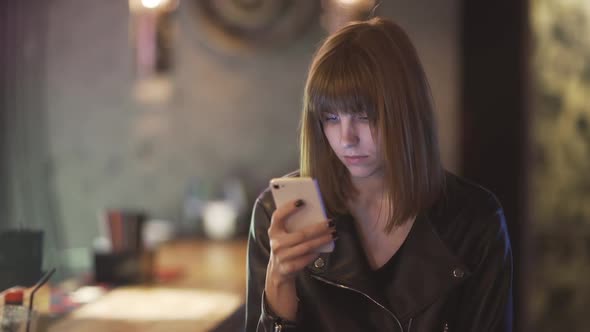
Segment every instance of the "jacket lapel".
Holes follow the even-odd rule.
[[[397,313],[400,319],[404,320],[414,316],[418,312],[434,302],[438,298],[455,286],[459,284],[470,275],[470,271],[450,250],[446,244],[441,240],[434,228],[430,218],[423,214],[418,217],[399,254],[397,263],[394,268],[393,279],[386,289],[387,295],[393,311]]]
[[[321,264],[311,263],[308,268],[312,274],[336,284],[351,288],[362,293],[383,304],[385,297],[390,305],[384,305],[393,311],[402,322],[426,307],[470,275],[470,271],[449,249],[437,234],[427,214],[421,214],[417,218],[405,242],[397,253],[397,261],[394,267],[393,279],[386,285],[376,285],[362,245],[351,216],[343,216],[336,219],[336,225],[339,238],[332,253],[320,255]]]
[[[319,266],[314,262],[307,267],[312,273],[312,274],[328,280],[332,282],[361,292],[375,300],[382,298],[382,292],[378,291],[374,284],[370,266],[365,255],[362,244],[355,227],[353,219],[349,214],[335,218],[336,225],[336,229],[338,233],[338,238],[335,243],[334,252],[320,255],[323,266]]]

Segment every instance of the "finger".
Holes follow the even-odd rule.
[[[331,220],[321,222],[313,225],[307,226],[301,230],[290,233],[285,233],[275,236],[271,238],[271,248],[275,253],[287,248],[291,247],[311,239],[332,233],[335,229],[335,223]]]
[[[291,275],[298,272],[318,257],[320,255],[317,253],[309,253],[298,258],[279,264],[279,272],[284,275]]]
[[[282,231],[282,232],[286,231],[285,226],[285,222],[287,218],[295,213],[305,204],[303,200],[299,199],[300,200],[293,200],[277,208],[273,213],[271,220],[271,224],[269,229],[269,233],[278,231]]]
[[[279,261],[285,261],[296,259],[300,257],[308,254],[313,253],[322,246],[331,242],[336,238],[336,232],[332,232],[334,233],[329,233],[305,242],[299,244],[293,247],[287,248],[277,255]]]

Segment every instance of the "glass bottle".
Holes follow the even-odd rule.
[[[0,327],[0,332],[17,332],[20,328],[26,321],[26,316],[25,318],[26,311],[23,305],[24,295],[24,290],[13,290],[11,291],[7,291],[4,296],[4,305]]]

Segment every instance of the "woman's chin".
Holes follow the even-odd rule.
[[[362,179],[374,177],[382,177],[382,170],[378,168],[360,167],[347,167],[351,177],[354,178],[358,179]]]

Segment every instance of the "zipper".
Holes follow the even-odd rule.
[[[352,291],[362,295],[373,302],[374,303],[381,308],[386,312],[395,320],[399,327],[402,332],[404,331],[403,327],[399,320],[395,315],[394,313],[390,311],[377,301],[368,295],[360,291],[350,287],[333,282],[322,277],[316,275],[312,275],[313,278],[334,286]],[[411,321],[410,319],[410,323],[411,325]]]
[[[282,332],[283,328],[282,324],[275,322],[273,330],[273,332]]]
[[[408,329],[407,332],[410,332],[413,318],[410,318],[408,325]]]

